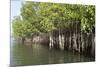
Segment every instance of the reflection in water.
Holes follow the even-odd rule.
[[[79,54],[70,52],[65,50],[63,51],[57,49],[51,48],[53,49],[50,49],[46,46],[45,45],[33,44],[32,45],[28,43],[29,44],[22,45],[24,44],[19,44],[15,42],[13,42],[11,46],[11,65],[12,67],[16,66],[20,66],[25,65],[23,66],[28,65],[32,65],[47,64],[62,63],[78,62],[82,62],[85,61],[83,62],[88,61],[94,61],[94,59],[92,58],[83,56]]]

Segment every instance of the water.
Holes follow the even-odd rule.
[[[53,48],[51,49],[48,47],[44,45],[36,44],[32,44],[32,45],[28,43],[24,45],[25,44],[20,44],[13,41],[11,45],[11,54],[10,58],[11,62],[10,60],[11,64],[11,67],[17,66],[21,66],[34,65],[49,64],[53,64],[68,63],[79,62],[83,62],[94,61],[94,59],[90,57],[86,57],[77,53],[75,53],[68,51],[64,50],[64,51],[57,49]]]

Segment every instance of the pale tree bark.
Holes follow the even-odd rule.
[[[73,45],[73,49],[77,51],[77,45],[76,41],[77,39],[75,33],[73,34],[73,38],[74,44]]]
[[[78,50],[79,54],[81,49],[81,47],[80,49],[81,45],[81,31],[80,26],[80,22],[78,20],[77,27],[77,42],[78,48],[77,46]]]
[[[77,46],[78,46],[77,41],[77,36],[78,38],[77,33],[77,22],[75,22],[73,26],[74,28],[73,39],[74,43],[73,46],[74,50],[78,51]]]
[[[84,38],[82,37],[84,37],[81,31],[81,43],[82,53],[84,50],[84,46],[85,42],[84,44]]]
[[[49,47],[52,48],[53,46],[53,39],[51,31],[49,34]]]
[[[60,28],[59,31],[59,46],[61,50],[64,50],[64,36],[61,35]]]
[[[69,41],[69,51],[71,49],[72,37],[71,31],[70,30]]]
[[[63,34],[61,38],[62,45],[61,46],[63,51],[64,49],[64,36]]]
[[[61,42],[61,38],[60,29],[59,32],[59,47],[61,48],[62,43]]]

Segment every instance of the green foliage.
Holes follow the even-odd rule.
[[[95,28],[95,6],[90,6],[92,5],[88,6],[84,6],[83,8],[80,9],[84,12],[81,13],[83,13],[81,17],[82,17],[81,20],[81,26],[82,28],[81,29],[86,32],[88,31],[92,31],[93,28]]]
[[[21,37],[26,35],[22,34],[24,33],[23,30],[25,30],[21,27],[23,27],[21,18],[18,16],[19,17],[15,17],[13,20],[12,24],[13,30],[13,34],[15,37],[20,36],[18,37],[22,36]]]
[[[26,37],[32,35],[30,33],[36,32],[37,31],[36,27],[35,29],[34,26],[32,26],[29,22],[25,21],[23,21],[19,16],[14,18],[12,24],[13,30],[13,34],[16,38],[17,36],[20,37]]]
[[[44,19],[40,22],[41,28],[41,32],[49,32],[57,28],[54,27],[54,24],[47,18],[46,18]]]
[[[63,28],[64,25],[62,24],[67,23],[64,21],[68,18],[64,17],[66,16],[66,7],[65,6],[61,4],[49,3],[41,3],[40,6],[40,11],[39,11],[43,18],[43,19],[48,18],[46,19],[50,20],[50,25],[52,23],[53,24],[55,28]]]
[[[27,2],[24,4],[23,5],[21,9],[21,15],[24,21],[26,21],[31,24],[33,28],[33,32],[39,32],[40,28],[39,29],[40,25],[39,26],[41,18],[39,16],[37,12],[39,10],[38,5],[40,3]]]
[[[69,23],[73,21],[77,21],[81,22],[81,30],[86,32],[88,31],[92,31],[93,28],[95,28],[95,6],[91,5],[81,5],[71,4],[73,5],[67,4],[63,4],[47,3],[31,2],[26,2],[22,4],[21,13],[22,20],[20,17],[18,17],[14,18],[13,23],[13,29],[14,35],[23,37],[24,35],[25,37],[30,35],[35,32],[49,32],[54,30],[57,29],[57,30],[60,29],[70,28],[70,24],[72,23]]]

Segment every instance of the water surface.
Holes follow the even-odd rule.
[[[30,43],[24,44],[19,44],[18,42],[12,41],[11,44],[11,53],[10,60],[11,60],[10,62],[12,67],[17,66],[22,66],[33,65],[48,64],[52,64],[67,63],[79,62],[83,62],[94,61],[94,60],[93,58],[84,56],[77,53],[75,53],[65,50],[64,51],[57,49],[53,48],[51,49],[48,47],[44,45],[37,44],[33,44],[31,45]]]

